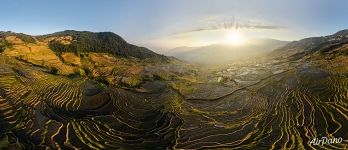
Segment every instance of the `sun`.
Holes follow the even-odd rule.
[[[224,40],[223,42],[230,45],[241,45],[245,43],[245,38],[242,33],[237,31],[238,30],[228,30],[230,31],[226,31],[225,34]]]

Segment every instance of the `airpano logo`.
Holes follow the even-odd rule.
[[[342,137],[336,138],[334,137],[330,138],[326,137],[322,137],[320,138],[315,138],[312,140],[311,140],[309,144],[312,145],[321,145],[321,146],[325,144],[329,144],[328,145],[337,143],[341,143],[343,141]]]

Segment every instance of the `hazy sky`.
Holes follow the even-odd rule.
[[[146,46],[152,48],[156,51],[164,49],[168,49],[179,46],[196,46],[218,42],[222,37],[225,30],[234,29],[241,31],[245,36],[255,38],[273,38],[283,40],[295,40],[306,37],[332,34],[337,31],[343,29],[348,28],[348,0],[54,0],[1,0],[0,19],[0,30],[6,31],[8,30],[32,34],[44,34],[68,29],[96,31],[111,31],[120,35],[129,42],[140,45]]]

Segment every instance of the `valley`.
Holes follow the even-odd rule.
[[[160,55],[146,49],[130,45],[115,34],[72,31],[70,30],[44,36],[33,36],[10,33],[1,33],[0,76],[0,148],[11,149],[348,149],[348,143],[348,61],[347,44],[348,32],[344,30],[332,35],[323,37],[292,42],[260,58],[218,65],[203,66],[192,64],[170,57]],[[342,138],[341,143],[325,144],[311,144],[311,140],[322,137]],[[105,41],[113,41],[115,47],[103,46]],[[135,51],[123,54],[122,50],[129,48]],[[95,41],[101,42],[95,48]],[[86,48],[77,48],[77,44]],[[99,53],[98,48],[104,50]]]

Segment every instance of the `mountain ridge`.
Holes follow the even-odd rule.
[[[321,53],[330,51],[334,49],[342,46],[346,44],[348,44],[348,29],[344,29],[327,36],[313,37],[306,38],[296,41],[294,41],[286,45],[275,50],[273,51],[271,55],[287,57],[291,57],[294,59],[303,58],[301,57],[307,56],[316,52],[321,52]]]
[[[226,63],[234,61],[248,59],[260,56],[270,52],[275,49],[284,45],[288,43],[287,41],[283,41],[272,39],[255,39],[252,44],[244,45],[237,45],[235,46],[223,43],[219,43],[206,46],[198,47],[178,47],[171,50],[166,53],[166,55],[173,56],[186,61],[195,63],[204,64],[213,64]],[[209,62],[206,61],[209,60]]]
[[[77,31],[67,30],[60,32],[47,35],[35,36],[7,31],[8,32],[0,32],[0,55],[9,60],[22,63],[26,65],[38,67],[49,74],[65,76],[69,77],[74,76],[79,76],[86,78],[95,79],[108,84],[123,87],[136,87],[148,80],[165,80],[176,76],[182,69],[176,69],[174,64],[181,63],[174,58],[158,54],[146,48],[142,48],[128,43],[121,37],[114,33],[108,32],[95,33],[87,31]],[[114,52],[112,48],[116,48]],[[126,49],[121,48],[126,46]]]
[[[34,36],[22,33],[18,33],[10,31],[0,31],[0,38],[3,39],[9,36],[15,36],[19,38],[24,42],[29,43],[34,43],[37,41],[43,41],[47,42],[50,49],[56,52],[72,52],[76,53],[89,52],[96,52],[109,53],[113,55],[125,57],[133,57],[141,59],[152,58],[159,58],[165,61],[169,59],[166,56],[158,54],[149,49],[144,47],[140,47],[129,43],[120,36],[112,32],[95,32],[85,31],[67,30],[62,31],[49,34]],[[68,43],[62,43],[57,39],[65,37]],[[0,48],[4,47],[3,44],[0,43]]]

